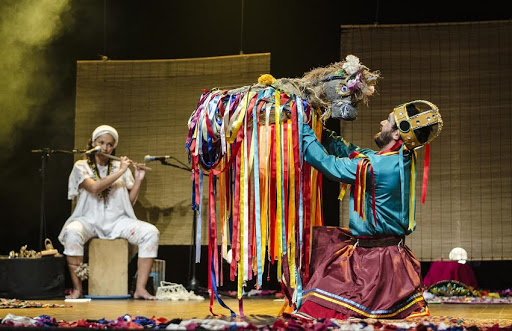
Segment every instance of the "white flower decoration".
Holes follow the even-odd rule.
[[[359,58],[353,55],[347,55],[345,61],[345,63],[343,63],[342,68],[347,74],[351,75],[359,71],[360,65]]]
[[[375,91],[375,87],[373,86],[369,86],[365,89],[364,90],[364,94],[368,96],[369,96],[373,95]]]

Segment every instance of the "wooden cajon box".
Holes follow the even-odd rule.
[[[89,264],[88,295],[95,296],[120,296],[128,294],[128,241],[125,239],[112,239],[114,240],[94,238],[89,241],[88,255],[89,254],[88,262]]]

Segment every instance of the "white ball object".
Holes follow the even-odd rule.
[[[466,250],[460,247],[454,247],[449,254],[449,256],[450,260],[457,261],[462,264],[465,264],[467,260],[468,256]]]

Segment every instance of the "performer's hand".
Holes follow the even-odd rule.
[[[141,181],[144,179],[146,171],[144,171],[146,170],[141,168],[138,166],[143,166],[146,164],[142,163],[134,163],[134,177],[136,181]]]
[[[123,172],[127,170],[128,168],[132,163],[132,161],[126,156],[121,156],[120,159],[120,168]]]

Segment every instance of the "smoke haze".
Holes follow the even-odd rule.
[[[55,91],[56,86],[52,83],[51,70],[51,61],[45,53],[45,48],[57,37],[63,32],[65,28],[62,17],[70,8],[69,0],[12,0],[10,1],[2,1],[0,13],[0,109],[1,116],[0,125],[0,145],[7,146],[16,139],[16,129],[22,126],[31,126],[39,116],[38,112]]]

